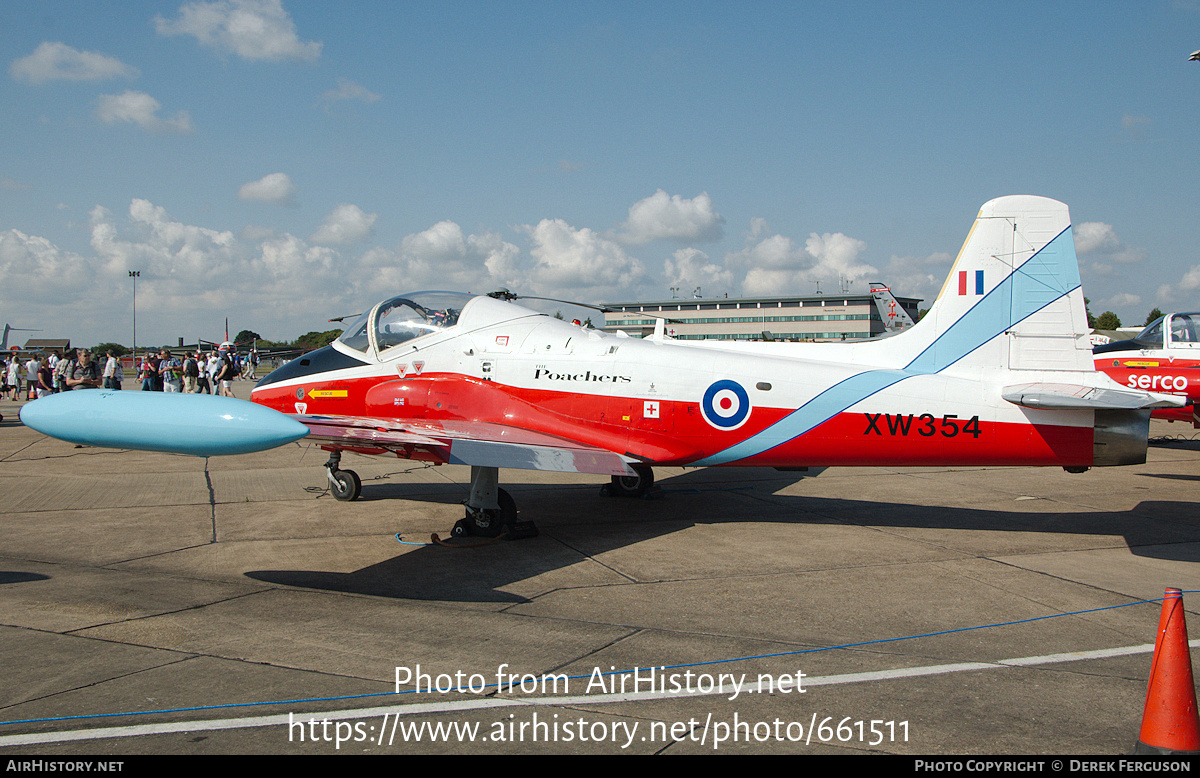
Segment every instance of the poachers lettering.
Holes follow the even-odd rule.
[[[556,381],[611,383],[631,383],[632,380],[630,376],[619,375],[593,374],[589,369],[583,373],[572,373],[556,372],[540,366],[535,369],[535,380]]]

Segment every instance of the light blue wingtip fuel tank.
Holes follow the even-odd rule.
[[[305,425],[272,409],[239,399],[206,395],[131,391],[77,390],[56,394],[30,402],[20,409],[20,420],[27,426],[46,435],[75,443],[92,446],[155,451],[203,456],[242,454],[274,448],[304,437],[309,431]]]

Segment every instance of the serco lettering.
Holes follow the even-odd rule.
[[[1126,382],[1130,388],[1141,389],[1156,389],[1168,392],[1182,392],[1187,390],[1188,380],[1186,376],[1153,375],[1141,374],[1143,375],[1130,375]]]
[[[611,383],[629,383],[633,380],[629,376],[617,375],[592,374],[589,370],[584,373],[563,373],[555,372],[542,368],[535,368],[535,380],[586,382]]]

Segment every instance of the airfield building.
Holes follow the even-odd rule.
[[[633,337],[647,337],[654,332],[655,318],[666,318],[665,332],[676,339],[762,340],[833,341],[874,337],[885,331],[883,320],[871,294],[830,294],[818,294],[806,296],[727,299],[677,299],[642,302],[620,302],[604,304],[613,311],[605,314],[604,330],[610,332],[622,331]],[[896,297],[897,301],[915,322],[918,317],[919,298]]]

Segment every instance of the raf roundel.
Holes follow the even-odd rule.
[[[705,421],[715,428],[723,430],[732,430],[741,426],[749,417],[751,410],[751,404],[746,390],[737,382],[726,379],[712,383],[705,392],[701,404],[701,410]]]

